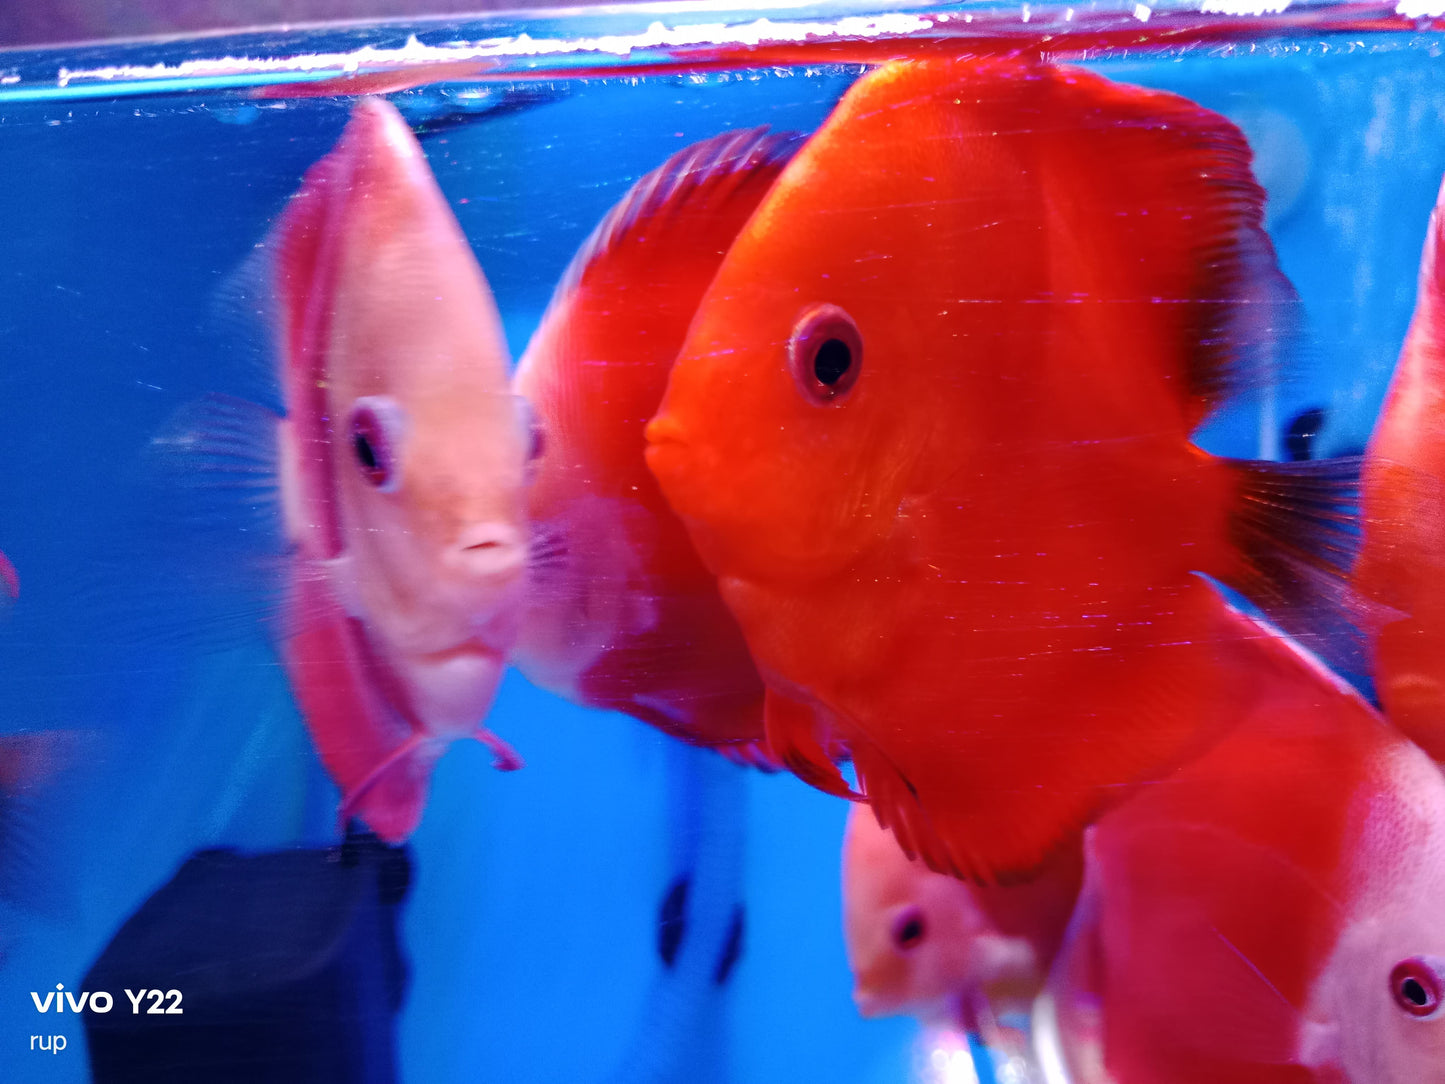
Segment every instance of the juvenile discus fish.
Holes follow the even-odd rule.
[[[1041,989],[1061,942],[1081,884],[1083,859],[1078,851],[1067,852],[1042,876],[1018,885],[982,888],[931,870],[904,855],[891,833],[880,827],[866,805],[852,807],[844,840],[842,870],[844,934],[850,968],[854,976],[854,999],[864,1017],[908,1013],[926,1021],[948,1023],[979,1035],[987,1045],[1019,1057],[1028,1057],[1027,1038],[999,1018],[1026,1014]]]
[[[528,503],[535,545],[529,603],[514,661],[531,680],[580,704],[624,712],[694,744],[713,746],[737,760],[772,764],[763,744],[763,687],[736,622],[644,462],[644,427],[657,408],[696,307],[733,240],[795,151],[800,137],[755,129],[721,134],[683,149],[641,179],[603,219],[567,270],[519,366],[513,386],[536,410],[540,449]]]
[[[1286,625],[1303,629],[1318,575],[1332,584],[1349,556],[1343,502],[1356,465],[1247,463],[1210,457],[1189,440],[1194,428],[1232,391],[1247,384],[1280,334],[1294,300],[1261,227],[1262,200],[1243,137],[1228,121],[1179,97],[1027,60],[951,59],[892,63],[861,78],[779,177],[731,248],[703,298],[648,434],[647,460],[737,617],[766,684],[765,731],[772,750],[801,778],[836,795],[852,793],[833,762],[850,756],[877,816],[933,868],[987,881],[1032,869],[1132,786],[1193,757],[1232,725],[1231,678],[1214,645],[1224,605],[1201,571],[1242,588]]]

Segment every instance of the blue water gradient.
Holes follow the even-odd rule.
[[[104,101],[11,103],[0,116],[0,460],[0,545],[22,572],[23,599],[0,624],[0,732],[52,727],[76,734],[71,767],[25,811],[31,826],[11,844],[31,856],[23,892],[0,900],[0,1077],[18,1084],[80,1084],[88,1079],[79,1020],[64,1018],[65,1054],[10,1056],[36,1026],[27,991],[74,986],[123,920],[197,847],[270,848],[329,840],[337,795],[319,767],[265,633],[263,591],[253,621],[217,621],[201,594],[178,589],[175,555],[202,543],[152,536],[156,496],[142,452],[174,410],[210,391],[255,394],[254,361],[217,322],[217,301],[311,163],[330,149],[346,118],[346,102],[259,103],[202,93]],[[841,940],[837,859],[846,808],[787,777],[764,778],[679,746],[629,719],[573,708],[509,675],[490,724],[528,760],[525,772],[499,776],[479,747],[456,747],[440,764],[428,813],[413,843],[416,874],[403,929],[413,976],[401,1026],[402,1078],[412,1084],[476,1081],[880,1082],[905,1079],[914,1029],[907,1021],[861,1021],[853,1010]],[[1376,51],[1337,43],[1174,60],[1102,60],[1096,67],[1118,77],[1175,90],[1237,119],[1256,142],[1259,172],[1280,200],[1269,221],[1283,265],[1307,303],[1308,334],[1293,375],[1266,406],[1251,402],[1215,424],[1206,440],[1213,449],[1251,455],[1298,409],[1325,408],[1324,453],[1364,444],[1409,317],[1423,228],[1445,163],[1445,71],[1422,42]],[[856,73],[833,69],[809,75],[766,72],[692,79],[589,82],[425,136],[427,155],[493,286],[513,352],[520,353],[572,251],[629,184],[681,146],[733,126],[813,130]],[[670,885],[687,874],[692,903],[676,967],[665,969],[656,952],[658,906]],[[725,988],[709,982],[738,904],[746,914],[745,950]],[[440,114],[435,90],[397,99],[418,122]]]

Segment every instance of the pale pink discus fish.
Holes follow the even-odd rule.
[[[860,803],[850,811],[843,849],[843,917],[847,954],[855,982],[854,997],[862,1016],[913,1015],[928,1023],[947,1023],[979,1035],[989,1046],[1026,1057],[1026,1036],[999,1023],[999,1016],[1026,1012],[1042,988],[1072,912],[1082,879],[1082,856],[1076,849],[1060,855],[1030,882],[1005,886],[976,886],[928,869],[922,861],[906,857],[891,833],[879,826],[871,810]]]
[[[286,417],[278,427],[279,479],[287,539],[294,548],[284,658],[302,712],[326,766],[344,793],[342,816],[356,815],[389,842],[405,839],[419,822],[433,765],[452,740],[474,737],[491,747],[502,770],[521,766],[511,749],[481,725],[493,700],[516,629],[516,610],[524,589],[527,547],[524,502],[531,439],[525,411],[508,388],[508,353],[489,287],[416,142],[397,110],[380,99],[361,100],[336,148],[309,171],[266,246],[273,252]]]

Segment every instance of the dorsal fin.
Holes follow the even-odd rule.
[[[1101,159],[1131,163],[1128,171],[1106,170],[1110,186],[1093,194],[1101,210],[1108,206],[1110,234],[1155,268],[1142,280],[1163,293],[1145,300],[1184,304],[1178,376],[1195,426],[1231,396],[1274,381],[1281,352],[1289,353],[1301,322],[1300,303],[1294,288],[1278,268],[1273,245],[1263,227],[1265,194],[1251,170],[1252,152],[1242,132],[1228,119],[1176,94],[1099,80],[1082,100],[1072,86],[1060,87],[1068,102],[1088,101],[1077,122],[1088,153]],[[1066,68],[1058,70],[1066,85],[1098,78]]]
[[[1123,191],[1104,192],[1120,222],[1119,231],[1135,253],[1158,268],[1161,295],[1148,300],[1185,305],[1176,328],[1180,365],[1177,371],[1189,425],[1196,426],[1235,394],[1282,384],[1285,364],[1300,354],[1301,300],[1281,269],[1263,224],[1265,196],[1251,169],[1252,153],[1242,132],[1231,121],[1175,94],[1111,84],[1098,92],[1106,107],[1086,123],[1102,146],[1096,153],[1117,155],[1134,166],[1125,177],[1110,173]],[[1360,543],[1358,457],[1301,463],[1225,460],[1235,486],[1229,524],[1231,547],[1228,568],[1202,568],[1242,594],[1274,623],[1338,670],[1363,675],[1361,626],[1374,621],[1349,588],[1348,574]]]
[[[1153,121],[1180,143],[1181,170],[1190,185],[1198,185],[1209,216],[1193,237],[1196,280],[1193,287],[1192,317],[1186,324],[1184,384],[1188,396],[1199,403],[1205,416],[1233,395],[1262,386],[1276,378],[1280,351],[1297,337],[1300,311],[1298,295],[1278,266],[1273,244],[1263,227],[1266,194],[1253,175],[1251,150],[1242,132],[1232,122],[1185,99],[1170,95],[1166,109],[1156,99],[1148,107],[1158,111]]]
[[[1241,132],[1224,118],[1204,113],[1213,124],[1200,133],[1199,145],[1212,165],[1201,165],[1199,176],[1219,201],[1221,235],[1203,238],[1194,254],[1198,262],[1197,303],[1187,342],[1185,379],[1188,393],[1211,411],[1232,395],[1277,381],[1282,355],[1298,337],[1301,314],[1299,298],[1292,284],[1279,269],[1275,249],[1263,226],[1265,195],[1251,169],[1252,153]]]
[[[799,148],[806,137],[796,132],[773,133],[766,126],[725,132],[683,148],[637,182],[624,199],[612,208],[581,246],[558,283],[552,302],[554,307],[578,287],[589,268],[616,248],[648,229],[661,228],[682,209],[697,210],[707,204],[720,205],[757,174],[779,172]]]

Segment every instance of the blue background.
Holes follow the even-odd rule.
[[[0,626],[0,730],[59,729],[69,735],[69,769],[24,809],[27,826],[0,841],[14,891],[0,900],[0,1059],[6,1081],[60,1083],[87,1080],[80,1020],[64,1017],[65,1054],[15,1056],[36,1026],[27,991],[75,986],[117,927],[196,848],[220,844],[262,849],[329,840],[336,795],[313,755],[261,622],[217,622],[175,585],[173,555],[201,544],[188,536],[160,537],[142,449],[175,409],[209,391],[253,392],[255,363],[218,331],[217,302],[308,166],[330,148],[346,119],[346,104],[324,99],[260,105],[221,95],[0,105],[0,545],[22,572],[23,597]],[[837,855],[846,808],[787,777],[760,777],[672,743],[634,721],[568,706],[509,674],[490,725],[524,754],[527,770],[499,776],[479,746],[456,745],[439,766],[427,815],[413,842],[416,877],[403,929],[414,971],[399,1035],[405,1081],[880,1081],[905,1079],[915,1028],[907,1021],[861,1021],[853,1010],[841,939]],[[1421,239],[1445,161],[1445,78],[1428,42],[1401,38],[1381,47],[1285,42],[1180,58],[1100,62],[1115,77],[1178,91],[1237,120],[1255,145],[1281,262],[1307,303],[1309,346],[1272,408],[1279,424],[1304,407],[1325,407],[1324,453],[1363,447],[1410,315]],[[686,143],[738,126],[814,129],[854,75],[836,70],[579,83],[527,108],[496,111],[426,138],[428,156],[494,288],[514,354],[520,354],[564,265],[591,227],[636,178]],[[692,873],[694,901],[677,968],[664,971],[655,952],[657,904],[680,871]],[[748,914],[744,956],[724,993],[708,983],[738,901]],[[1250,453],[1260,446],[1259,414],[1245,408],[1211,430],[1214,450]],[[405,112],[421,119],[447,106],[435,88],[398,97]]]

